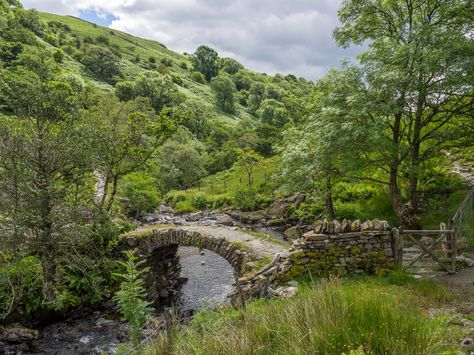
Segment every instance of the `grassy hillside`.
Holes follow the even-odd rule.
[[[166,69],[169,74],[180,79],[179,90],[189,98],[195,97],[201,99],[216,110],[216,114],[220,121],[229,124],[234,124],[240,117],[250,117],[242,108],[238,107],[235,115],[229,115],[217,109],[214,102],[214,96],[209,85],[197,83],[191,79],[192,65],[188,56],[169,50],[162,44],[156,41],[136,37],[126,33],[100,26],[72,16],[61,16],[48,13],[40,13],[41,18],[47,23],[54,22],[60,23],[69,27],[71,36],[76,36],[82,40],[88,37],[94,40],[101,36],[107,38],[111,46],[116,46],[122,56],[120,63],[120,69],[125,79],[132,80],[141,73],[149,69],[149,58],[154,57],[158,66],[165,61],[169,61],[170,65]],[[68,69],[79,74],[102,89],[107,90],[113,90],[112,86],[98,78],[70,55],[67,55],[64,65]],[[138,64],[135,58],[140,58]]]

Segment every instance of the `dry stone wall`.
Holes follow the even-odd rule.
[[[363,222],[357,221],[330,221],[325,220],[316,224],[312,230],[304,234],[294,242],[288,253],[277,255],[272,262],[256,273],[250,272],[239,279],[238,291],[233,295],[234,301],[237,302],[254,297],[271,296],[277,287],[298,277],[311,274],[315,277],[325,275],[337,275],[341,276],[350,274],[373,273],[383,272],[392,269],[394,265],[392,234],[392,230],[387,222],[376,220]]]

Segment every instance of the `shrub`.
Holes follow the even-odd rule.
[[[180,65],[181,68],[185,70],[189,69],[188,68],[188,64],[185,62],[181,62]]]
[[[185,193],[181,191],[171,190],[173,191],[168,192],[165,197],[165,201],[170,204],[175,205],[178,203],[183,201],[186,200],[186,193]]]
[[[259,208],[259,196],[257,191],[253,187],[243,186],[237,186],[232,193],[232,199],[235,206],[243,211],[253,211]]]
[[[147,212],[151,211],[160,202],[160,196],[157,188],[155,179],[145,173],[138,172],[127,175],[124,177],[121,191],[121,195],[127,199],[123,204],[128,215],[138,218]]]
[[[201,210],[207,208],[208,206],[209,208],[210,202],[206,194],[199,192],[201,193],[196,193],[196,194],[192,196],[191,202],[192,206],[196,208]]]
[[[205,78],[203,74],[197,71],[194,71],[191,75],[192,80],[196,82],[201,83],[201,84],[205,82]]]

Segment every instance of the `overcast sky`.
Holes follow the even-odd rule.
[[[332,30],[338,25],[337,14],[340,0],[22,0],[25,8],[36,8],[41,11],[77,16],[93,22],[130,33],[136,36],[158,40],[172,50],[192,53],[198,45],[205,44],[215,48],[220,55],[234,58],[255,71],[270,73],[291,73],[311,79],[319,78],[330,68],[339,65],[343,58],[353,58],[360,52],[360,48],[341,49],[336,46],[332,37]]]

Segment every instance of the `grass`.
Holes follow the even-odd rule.
[[[191,193],[200,191],[205,193],[209,196],[213,196],[226,195],[234,189],[241,185],[245,185],[247,182],[247,173],[243,167],[234,166],[228,170],[209,176],[201,180],[198,187],[186,190]],[[268,181],[271,175],[276,171],[279,157],[276,156],[262,160],[255,168],[253,175],[253,184],[257,187],[265,184],[265,175]]]
[[[87,21],[71,16],[63,16],[47,13],[40,13],[41,18],[46,22],[55,21],[69,26],[72,33],[83,39],[87,37],[94,39],[100,36],[106,37],[111,45],[117,45],[122,55],[120,67],[125,79],[132,80],[141,73],[148,69],[148,58],[155,57],[158,66],[162,59],[171,60],[172,66],[168,69],[170,74],[178,76],[184,83],[177,88],[188,97],[199,98],[214,109],[218,122],[232,126],[242,117],[248,116],[239,104],[235,115],[230,115],[223,112],[216,107],[213,93],[209,85],[197,83],[191,79],[192,64],[188,56],[169,50],[163,44],[153,40],[140,38],[120,31],[96,25]],[[64,67],[73,72],[77,73],[104,91],[111,91],[113,87],[97,78],[71,56],[66,55]],[[181,67],[181,63],[186,63],[187,69]],[[134,62],[138,55],[140,63]]]
[[[141,353],[152,355],[165,354],[303,354],[347,354],[358,349],[360,354],[432,354],[451,353],[448,343],[450,334],[446,331],[447,321],[442,318],[430,319],[420,305],[420,300],[425,298],[417,291],[372,279],[364,280],[333,280],[314,283],[300,289],[299,294],[289,301],[273,300],[260,300],[253,302],[244,310],[231,309],[216,311],[205,310],[197,315],[188,326],[181,326],[176,329],[171,344],[166,336],[160,336]]]

